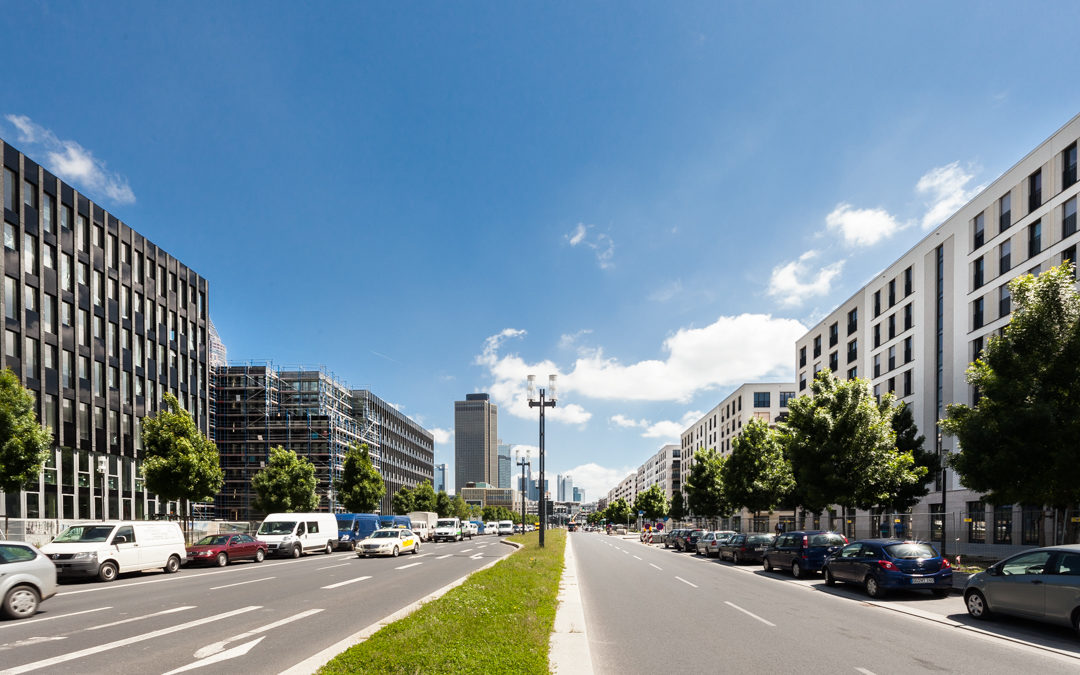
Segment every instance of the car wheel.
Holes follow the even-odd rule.
[[[825,584],[829,586],[834,586],[836,583],[836,579],[832,574],[830,569],[827,566],[824,571],[824,576]]]
[[[228,562],[228,555],[224,552],[220,552],[216,558],[216,562],[217,566],[222,567],[227,566]]]
[[[328,541],[327,542],[324,548],[324,553],[327,555],[331,555],[333,551],[333,547],[332,542]]]
[[[256,552],[254,560],[260,563],[264,561],[265,557],[265,552],[260,547]]]
[[[797,579],[804,577],[803,571],[798,561],[794,561],[792,564],[791,569],[792,576]]]
[[[3,602],[3,614],[13,619],[28,618],[36,613],[40,600],[38,593],[34,588],[24,585],[20,585],[10,589]]]
[[[763,559],[763,570],[770,573],[773,569],[772,565],[769,559],[767,557]]]
[[[300,558],[302,554],[302,548],[298,545],[294,546],[291,552],[291,556],[294,558]]]
[[[116,580],[118,569],[114,562],[103,562],[99,568],[98,575],[99,580],[106,582],[110,582]]]
[[[732,563],[736,565],[740,564],[740,561],[739,556],[737,552],[733,552],[732,555]]]
[[[875,577],[871,575],[866,577],[864,584],[867,595],[873,598],[880,598],[884,593]]]
[[[970,616],[977,619],[983,619],[989,617],[991,613],[983,593],[978,590],[972,590],[965,596],[965,602],[967,610]]]
[[[392,557],[398,557],[399,555],[399,549],[396,545],[393,549],[392,553]]]
[[[414,546],[413,551],[412,551],[414,555],[419,554],[420,550],[420,544],[418,543]]]
[[[932,589],[933,595],[938,598],[947,598],[950,594],[950,589]]]
[[[164,568],[165,573],[169,573],[169,574],[178,572],[181,566],[181,562],[178,556],[172,555],[169,559],[166,564]]]

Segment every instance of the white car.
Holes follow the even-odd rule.
[[[497,521],[490,521],[485,524],[485,534],[498,535],[499,533],[499,526]]]
[[[399,528],[382,528],[374,532],[367,538],[356,545],[357,557],[368,557],[374,555],[387,555],[395,557],[402,553],[410,552],[417,555],[420,550],[420,537],[410,530]]]

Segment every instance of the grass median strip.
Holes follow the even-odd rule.
[[[390,673],[549,673],[548,647],[557,605],[558,587],[562,572],[565,535],[564,530],[548,530],[546,534],[546,548],[539,549],[537,532],[512,538],[526,546],[489,569],[474,574],[463,584],[405,618],[383,628],[366,641],[340,654],[318,671],[324,675],[367,672]]]

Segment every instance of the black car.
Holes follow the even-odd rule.
[[[678,539],[676,548],[685,552],[696,552],[696,547],[698,539],[707,531],[703,529],[690,529],[683,531],[681,536]]]
[[[679,535],[685,530],[677,528],[664,532],[663,539],[664,548],[669,548],[675,546]]]
[[[751,533],[747,534],[737,534],[729,540],[720,545],[718,556],[721,560],[729,559],[736,564],[747,562],[761,562],[764,552],[773,541],[776,535],[769,533]]]
[[[809,573],[821,571],[827,557],[848,543],[847,537],[839,533],[827,531],[796,531],[778,535],[763,555],[763,567],[768,572],[775,568],[789,569],[794,577],[800,578]]]

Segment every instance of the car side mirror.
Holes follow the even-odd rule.
[[[992,565],[986,569],[987,574],[991,576],[999,576],[1001,573],[1000,566],[996,565]]]
[[[114,545],[119,544],[125,543],[127,542],[127,538],[125,536],[121,535],[114,538]]]

